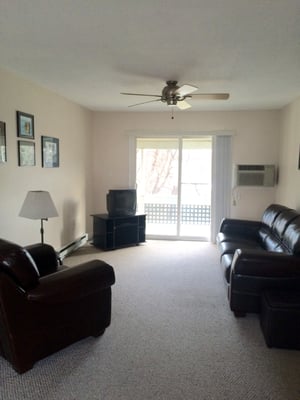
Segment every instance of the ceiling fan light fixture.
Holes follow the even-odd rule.
[[[181,110],[184,110],[190,108],[191,106],[187,101],[183,100],[177,103],[177,107]]]
[[[168,98],[167,100],[167,104],[168,106],[172,106],[177,105],[177,99],[175,98]]]

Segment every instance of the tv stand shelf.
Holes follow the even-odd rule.
[[[145,241],[146,215],[144,214],[137,214],[130,216],[126,215],[122,216],[110,216],[107,214],[93,214],[93,244],[94,246],[104,250],[109,250],[131,245],[136,245]]]

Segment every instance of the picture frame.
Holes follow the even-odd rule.
[[[300,170],[300,144],[299,146],[298,159],[298,170]]]
[[[42,136],[42,142],[41,140],[42,150],[42,167],[47,168],[55,168],[59,167],[59,139],[57,138],[46,136]]]
[[[34,139],[34,116],[30,114],[19,111],[17,111],[17,136],[21,138]]]
[[[35,157],[35,143],[30,141],[18,140],[18,165],[23,167],[24,166],[35,166],[36,162]]]
[[[7,155],[6,138],[6,126],[5,122],[1,121],[0,122],[0,164],[3,163],[7,162]]]

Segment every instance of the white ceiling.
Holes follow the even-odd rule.
[[[128,105],[148,100],[142,97],[121,96],[120,92],[160,94],[166,80],[178,80],[180,85],[186,83],[197,86],[200,92],[230,92],[229,101],[210,101],[193,98],[190,102],[193,107],[189,110],[227,110],[280,108],[300,96],[300,0],[294,0],[0,0],[0,66],[20,75],[93,110],[117,111],[169,111],[164,103],[152,103],[128,109]]]

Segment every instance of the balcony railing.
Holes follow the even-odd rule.
[[[176,223],[177,219],[177,204],[151,203],[144,203],[144,211],[147,216],[147,222],[157,224],[172,224]],[[181,206],[180,220],[181,224],[209,225],[211,222],[211,205],[201,205],[187,204]]]

